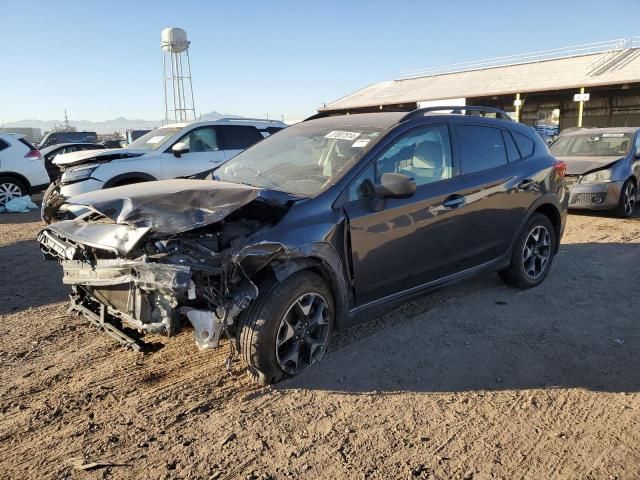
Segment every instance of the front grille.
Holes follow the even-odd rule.
[[[606,197],[606,193],[579,193],[572,196],[570,204],[574,205],[587,206],[602,204]]]

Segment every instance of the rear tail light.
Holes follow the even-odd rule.
[[[565,176],[566,172],[567,166],[566,162],[562,161],[556,160],[553,165],[553,169],[557,172],[560,177],[562,178]]]
[[[25,158],[32,159],[42,159],[40,151],[35,149],[31,149],[25,156]]]

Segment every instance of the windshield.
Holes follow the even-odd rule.
[[[561,137],[550,146],[550,150],[553,155],[557,157],[570,156],[618,156],[625,155],[630,149],[632,133],[608,133],[594,134],[590,134],[570,135],[565,137]]]
[[[225,181],[244,184],[281,191],[300,196],[313,196],[332,184],[353,165],[358,162],[365,152],[382,134],[382,130],[369,127],[314,126],[305,122],[287,128],[249,148],[221,166],[215,173],[216,178]]]
[[[127,148],[138,149],[155,150],[161,147],[167,139],[184,129],[184,127],[170,127],[168,128],[159,128],[151,131],[140,137],[128,145]]]

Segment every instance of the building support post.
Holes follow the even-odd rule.
[[[516,98],[514,102],[515,112],[515,121],[518,122],[520,121],[520,110],[522,102],[520,93],[516,93]]]
[[[582,128],[583,118],[584,102],[583,97],[584,99],[584,87],[581,87],[580,92],[581,100],[579,101],[578,110],[578,119],[577,126]]]

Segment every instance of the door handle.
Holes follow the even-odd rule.
[[[464,196],[458,194],[454,194],[446,198],[443,203],[443,206],[447,208],[458,208],[464,206],[466,202]]]
[[[523,191],[527,191],[531,189],[534,185],[535,183],[533,180],[529,179],[525,179],[518,184],[516,188],[519,190]]]

